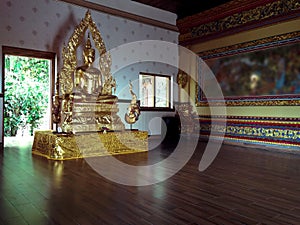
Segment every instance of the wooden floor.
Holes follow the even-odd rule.
[[[93,224],[135,224],[140,225],[147,224],[162,225],[169,224],[173,225],[182,224],[204,225],[217,224],[225,225],[242,224],[262,224],[275,225],[300,224],[300,156],[295,154],[277,153],[258,149],[224,145],[212,165],[204,172],[198,172],[198,165],[205,147],[206,142],[199,142],[194,155],[184,168],[168,180],[154,185],[143,187],[126,186],[114,183],[102,177],[90,167],[84,159],[59,162],[51,161],[32,155],[30,147],[5,147],[0,156],[1,163],[0,172],[0,224],[7,225],[13,224],[17,225],[28,224],[34,225],[55,224],[67,225],[76,224],[86,225]],[[157,162],[165,158],[171,153],[172,147],[161,146],[147,153],[130,154],[116,156],[120,160],[136,164]]]

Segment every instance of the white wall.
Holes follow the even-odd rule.
[[[146,5],[130,0],[87,0],[87,1],[106,6],[112,8],[116,9],[130,13],[144,17],[157,20],[161,22],[163,22],[171,24],[176,25],[176,23],[177,15],[173,13],[163,10]]]
[[[57,53],[58,62],[57,62],[59,72],[61,66],[60,56],[63,45],[67,43],[75,27],[85,15],[87,9],[74,5],[63,2],[52,0],[32,0],[28,1],[20,0],[9,0],[2,2],[0,9],[1,20],[0,27],[0,45],[10,46],[54,52]],[[91,10],[92,17],[101,33],[103,39],[107,49],[109,50],[127,43],[144,40],[161,40],[174,43],[178,43],[178,32],[171,31],[157,27],[122,18]],[[167,66],[153,63],[149,63],[145,68],[142,65],[126,68],[113,74],[117,81],[117,93],[127,89],[129,80],[136,80],[140,71],[152,73],[158,73],[176,75],[176,69]],[[176,17],[175,14],[166,13],[161,10],[156,10],[151,7],[151,14],[156,16],[156,20],[173,23]],[[150,9],[145,6],[139,4],[136,9],[140,14]],[[146,124],[150,118],[141,116],[140,123]],[[0,66],[2,72],[2,47],[0,50]],[[0,109],[1,111],[1,116],[0,120],[3,121],[3,102]],[[123,94],[118,98],[129,98],[129,91],[128,94]],[[113,2],[120,7],[120,0],[110,1]],[[1,122],[0,129],[0,136],[2,136],[3,126]],[[115,68],[118,64],[112,57],[113,65]],[[134,92],[138,93],[137,85]]]

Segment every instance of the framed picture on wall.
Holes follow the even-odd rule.
[[[154,107],[154,98],[155,94],[154,87],[154,76],[145,74],[141,74],[140,77],[140,91],[141,107]]]
[[[292,105],[299,104],[300,94],[300,31],[286,34],[275,36],[254,41],[212,50],[200,53],[201,58],[205,61],[215,76],[222,90],[227,105]],[[197,93],[198,99],[198,104],[205,104],[208,100],[198,87]],[[200,77],[199,82],[206,82]]]
[[[170,106],[170,78],[165,76],[157,76],[155,79],[155,88],[156,86],[155,93],[155,106],[158,107],[165,107],[165,108]]]
[[[141,105],[141,109],[146,110],[169,110],[172,108],[171,103],[171,76],[165,75],[145,73],[140,73],[139,78],[139,93]]]

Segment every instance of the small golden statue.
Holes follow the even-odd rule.
[[[183,72],[185,71],[179,70],[178,74],[177,75],[177,84],[182,88],[184,88],[188,82],[188,77],[187,73]]]
[[[73,94],[65,94],[62,101],[62,105],[64,110],[64,121],[62,125],[62,130],[66,133],[72,133],[73,129],[72,123],[73,117],[72,119],[73,111],[73,101],[74,97]]]
[[[127,109],[127,113],[125,115],[125,121],[129,124],[133,124],[138,120],[140,113],[140,105],[138,104],[136,95],[132,90],[132,84],[130,80],[129,86],[129,90],[132,96],[132,99],[130,104],[128,108]]]
[[[61,99],[59,95],[59,76],[57,76],[56,87],[56,91],[54,96],[53,96],[52,113],[52,121],[55,125],[56,132],[58,132],[58,124],[60,124],[61,120]]]

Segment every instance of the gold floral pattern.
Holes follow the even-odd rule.
[[[206,135],[210,134],[213,136],[218,137],[219,132],[225,133],[225,140],[233,140],[245,142],[260,143],[265,143],[284,146],[300,146],[300,128],[299,130],[300,123],[299,119],[291,118],[279,118],[249,117],[227,117],[227,125],[220,125],[216,122],[219,120],[223,121],[226,117],[199,117],[201,127],[201,131],[202,135]],[[213,119],[215,122],[213,126],[210,122]]]
[[[204,23],[200,25],[196,25],[191,28],[187,29],[184,28],[186,21],[182,21],[180,24],[183,28],[181,29],[180,42],[184,42],[198,38],[196,39],[203,37],[226,31],[232,29],[240,27],[244,25],[277,17],[281,15],[286,15],[300,9],[300,2],[297,0],[278,0],[246,10],[223,17],[220,19],[216,19],[210,22]],[[241,1],[241,5],[243,6],[243,1]],[[206,18],[209,18],[208,14]],[[200,15],[198,19],[199,22]],[[209,15],[214,16],[213,14]]]

